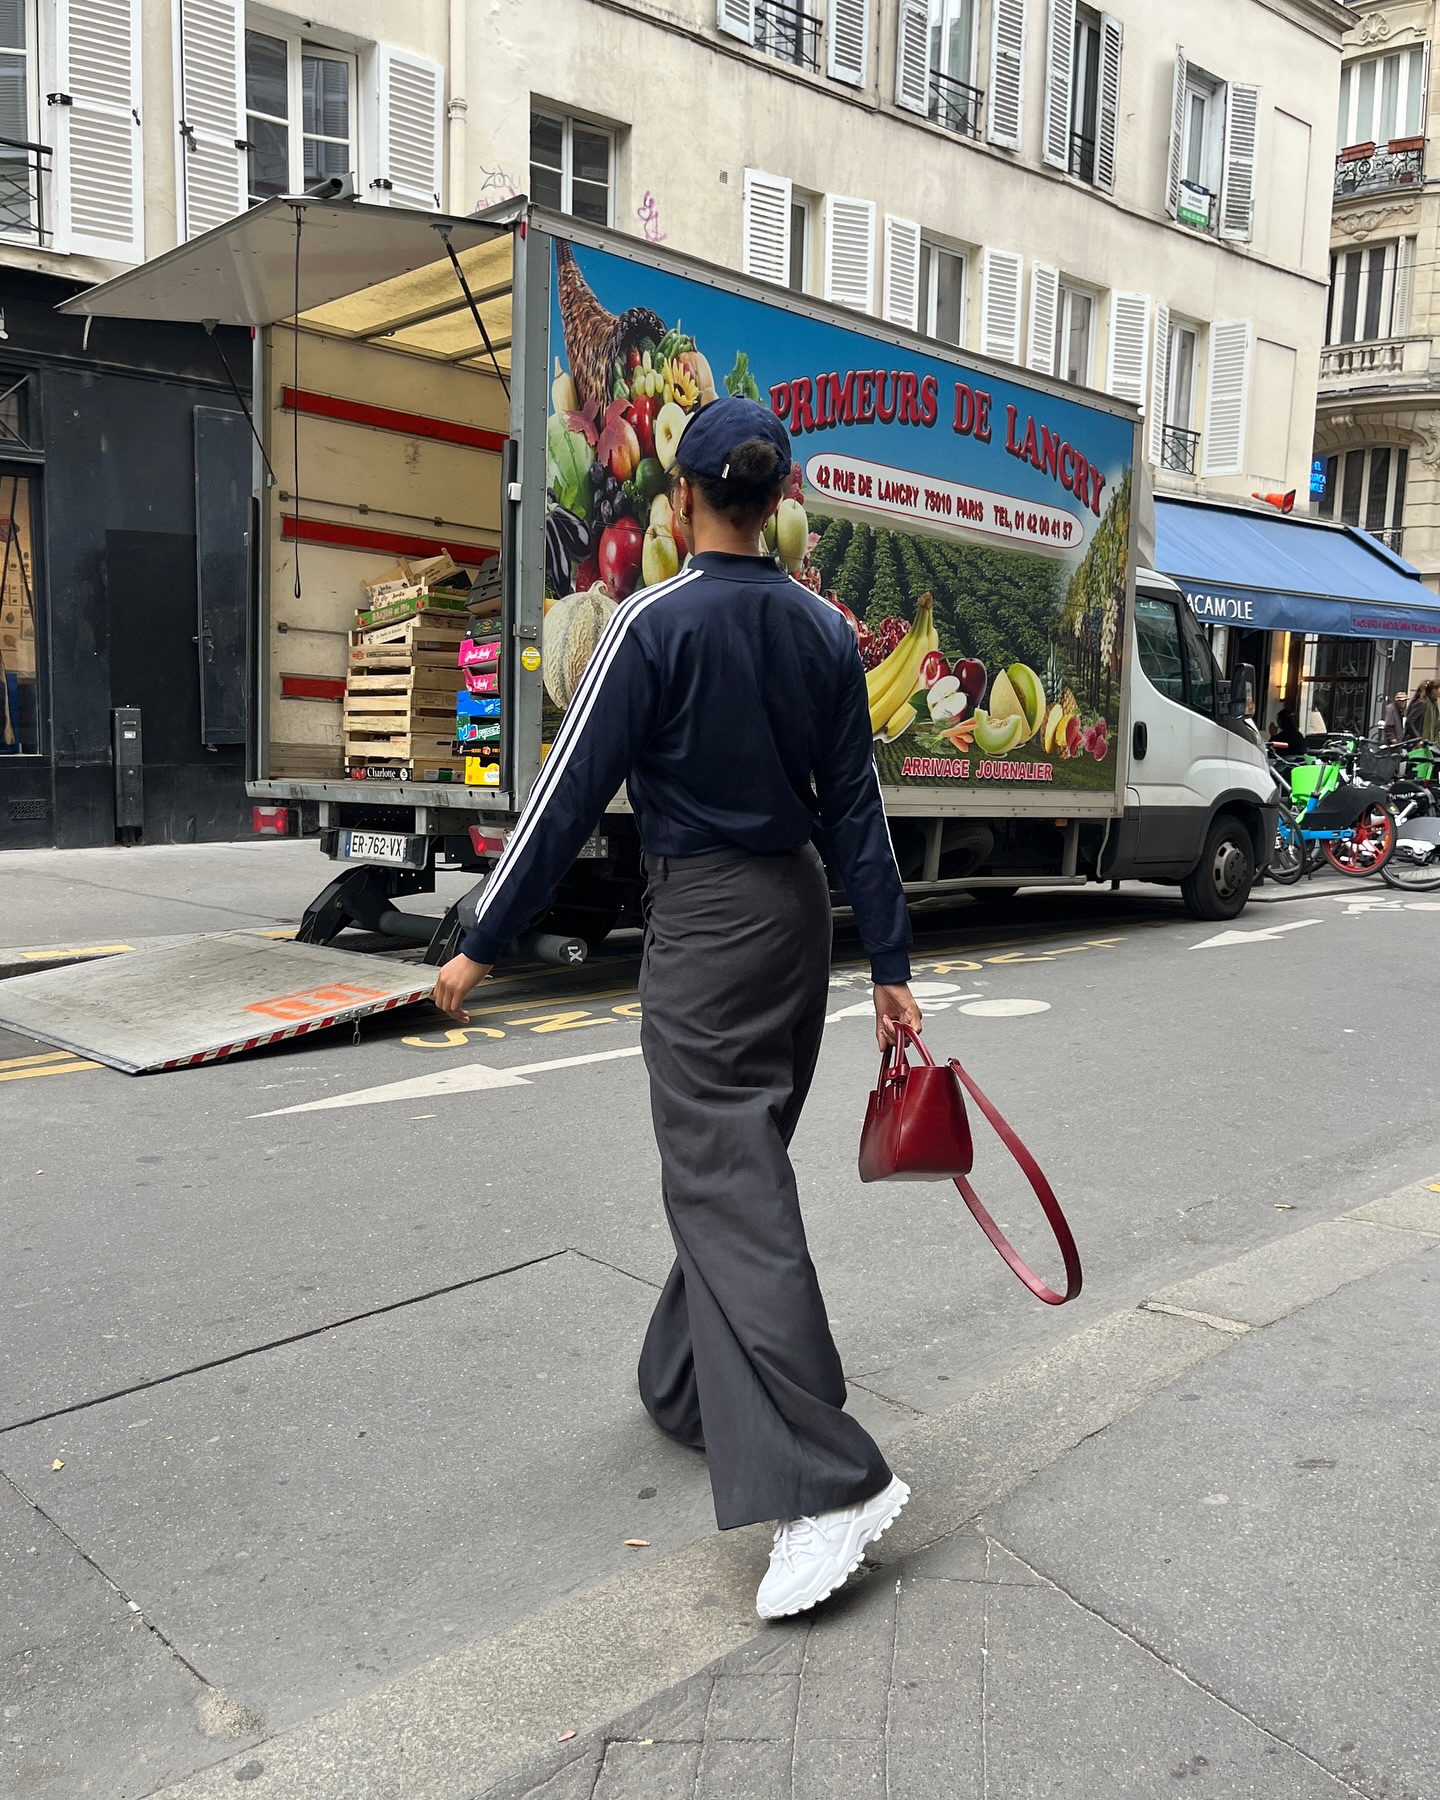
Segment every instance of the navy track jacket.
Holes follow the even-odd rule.
[[[485,887],[462,953],[490,965],[544,906],[624,780],[647,854],[678,859],[732,847],[764,854],[794,850],[812,837],[817,820],[808,797],[814,787],[823,851],[845,888],[877,984],[909,980],[910,925],[875,771],[864,674],[853,633],[842,615],[766,559],[709,552],[694,556],[678,576],[633,595],[612,614],[504,852]]]

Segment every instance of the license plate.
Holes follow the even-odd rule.
[[[340,834],[339,859],[360,861],[406,867],[424,868],[427,860],[427,839],[421,836],[360,831],[345,831]]]

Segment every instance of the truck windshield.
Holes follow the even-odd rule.
[[[1179,612],[1189,686],[1189,705],[1195,710],[1211,718],[1215,714],[1217,671],[1209,644],[1187,605],[1180,605]]]
[[[1185,700],[1183,671],[1176,608],[1170,600],[1138,595],[1135,602],[1137,646],[1142,670],[1159,693],[1181,705]]]

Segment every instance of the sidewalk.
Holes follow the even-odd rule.
[[[1430,1700],[1440,1688],[1440,1551],[1433,1528],[1440,1348],[1432,1289],[1440,1282],[1440,1194],[1421,1184],[1279,1240],[1103,1320],[891,1446],[916,1498],[856,1581],[809,1619],[762,1629],[750,1609],[769,1541],[761,1528],[715,1537],[616,1579],[163,1791],[177,1800],[245,1793],[252,1800],[342,1795],[348,1800],[558,1800],[939,1799],[1152,1800],[1185,1781],[1213,1800],[1306,1800],[1352,1795],[1416,1800],[1440,1791],[1440,1721]]]

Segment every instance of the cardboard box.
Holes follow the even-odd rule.
[[[498,755],[493,761],[475,756],[466,756],[464,766],[466,784],[499,787],[500,769]]]

